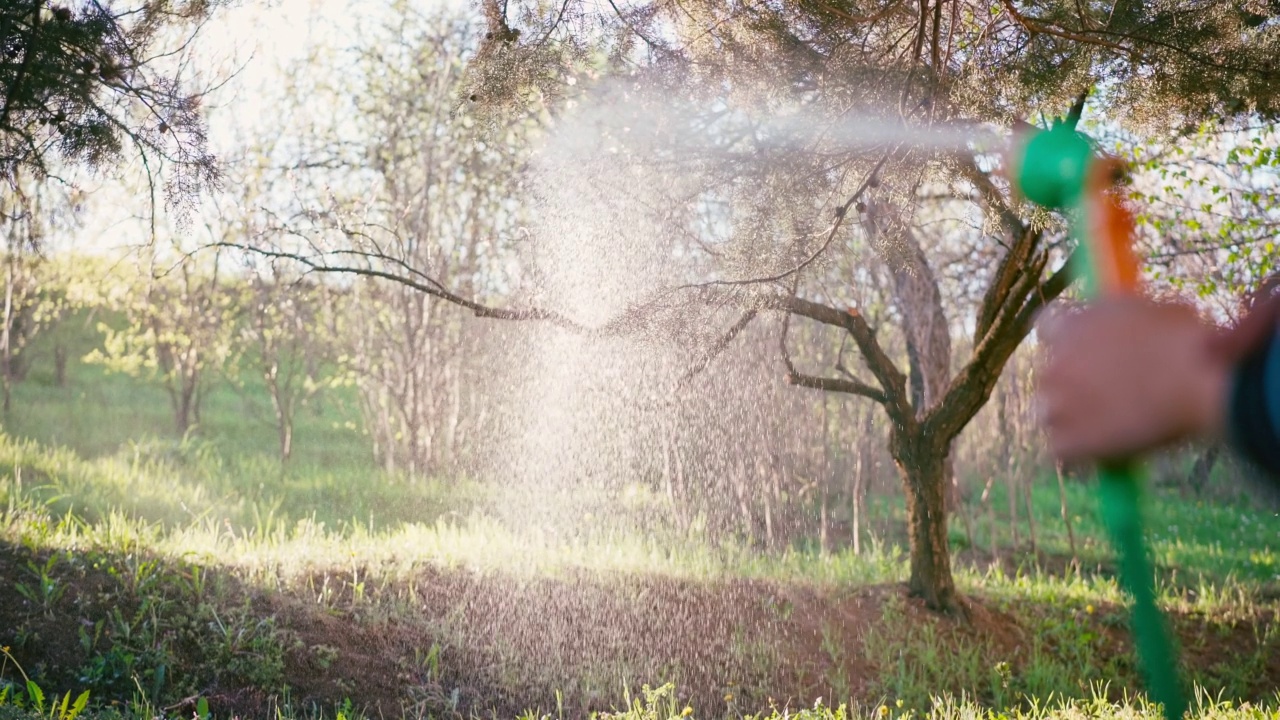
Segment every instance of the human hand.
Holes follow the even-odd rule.
[[[1214,326],[1200,319],[1190,307],[1135,298],[1116,298],[1098,302],[1076,313],[1059,313],[1044,320],[1037,329],[1046,353],[1040,374],[1038,396],[1040,413],[1053,453],[1066,462],[1118,459],[1178,440],[1219,435],[1223,430],[1227,410],[1232,363],[1218,347],[1220,335]]]

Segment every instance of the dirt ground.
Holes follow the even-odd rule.
[[[1025,621],[982,598],[968,598],[968,619],[938,617],[895,585],[843,590],[746,581],[696,582],[653,576],[606,576],[576,572],[535,579],[457,569],[429,569],[395,592],[395,602],[346,597],[321,607],[307,591],[265,594],[226,579],[222,593],[247,599],[255,615],[274,617],[285,647],[284,677],[294,703],[318,702],[330,707],[346,699],[378,716],[480,714],[512,717],[529,708],[555,712],[559,702],[567,716],[621,705],[624,683],[636,692],[642,683],[676,682],[681,700],[705,711],[811,705],[815,697],[879,701],[881,670],[897,658],[871,657],[865,640],[870,630],[884,631],[888,611],[894,628],[932,627],[938,650],[978,643],[1015,665],[1025,660],[1032,630]],[[24,548],[0,544],[0,645],[8,645],[27,671],[50,685],[75,689],[78,671],[90,658],[75,628],[92,626],[109,609],[98,600],[117,579],[88,564],[59,578],[67,588],[50,608],[39,608],[17,591],[15,579],[32,576],[27,562],[40,560]],[[1226,621],[1189,617],[1176,618],[1187,667],[1209,669],[1260,645],[1273,618],[1267,609]],[[252,718],[266,711],[274,700],[268,691],[213,684],[200,688],[214,707]],[[1095,615],[1102,657],[1128,652],[1124,623],[1107,622],[1119,609],[1099,608]],[[1279,656],[1255,669],[1258,697],[1268,697],[1280,683]]]

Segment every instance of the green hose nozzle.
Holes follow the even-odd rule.
[[[1086,136],[1075,130],[1073,123],[1058,121],[1050,129],[1037,132],[1028,137],[1022,151],[1015,182],[1024,196],[1033,202],[1051,209],[1066,209],[1080,204],[1085,189],[1089,166],[1094,157],[1093,147]]]

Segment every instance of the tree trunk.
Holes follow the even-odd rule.
[[[855,463],[852,477],[851,500],[851,524],[852,546],[855,555],[861,555],[861,544],[864,488],[865,484],[864,466],[865,462],[865,455],[859,442],[855,450]]]
[[[278,425],[280,453],[282,463],[287,463],[291,460],[293,425],[291,417],[281,417]]]
[[[181,436],[185,436],[190,429],[191,425],[192,393],[190,388],[184,387],[180,392],[178,397],[174,405],[174,416],[177,433]]]
[[[1032,476],[1029,476],[1020,483],[1023,491],[1025,509],[1028,525],[1028,537],[1033,558],[1039,559],[1038,545],[1036,531],[1031,482],[1032,484]]]
[[[1063,468],[1061,463],[1056,463],[1055,468],[1059,490],[1060,502],[1060,513],[1067,531],[1073,567],[1078,568],[1079,562],[1075,538],[1066,496]]]
[[[673,431],[672,446],[675,486],[675,497],[679,498],[677,513],[678,526],[682,534],[687,534],[691,523],[690,512],[690,506],[692,499],[688,490],[686,482],[684,460],[678,440]]]
[[[947,481],[945,470],[949,447],[933,448],[921,442],[895,438],[892,444],[896,464],[903,482],[906,497],[910,554],[910,571],[909,588],[912,595],[923,598],[930,609],[951,613],[964,613],[956,591],[951,568],[946,509]]]
[[[1188,477],[1188,483],[1197,496],[1201,496],[1206,488],[1211,473],[1221,451],[1221,445],[1215,444],[1207,448],[1195,461]]]
[[[746,535],[748,545],[755,545],[755,522],[753,513],[747,499],[747,473],[744,459],[739,455],[735,468],[731,473],[731,480],[735,497],[738,504],[740,515],[740,525]]]
[[[855,461],[852,490],[852,533],[853,549],[856,556],[861,554],[862,521],[865,514],[865,502],[868,471],[870,439],[873,427],[875,407],[871,405],[861,412],[860,432],[855,443]]]
[[[11,408],[12,368],[12,341],[14,316],[13,307],[13,287],[15,278],[14,265],[15,261],[12,243],[10,243],[7,270],[7,279],[5,292],[3,318],[3,331],[0,335],[0,350],[3,354],[0,358],[0,363],[3,367],[3,412],[7,416]]]
[[[677,511],[678,504],[674,488],[674,475],[671,442],[671,433],[664,423],[661,434],[661,442],[662,462],[661,471],[662,483],[669,507],[674,517]]]
[[[965,494],[962,490],[960,477],[955,470],[955,460],[949,455],[944,465],[944,475],[946,479],[946,507],[948,516],[959,515],[966,534],[966,539],[969,546],[973,546],[973,534],[967,510],[967,503]]]
[[[771,491],[771,487],[766,487],[763,494],[764,500],[764,542],[767,549],[773,549],[775,541],[774,532],[774,519],[773,496]]]
[[[854,542],[854,555],[861,555],[863,551],[863,451],[859,448],[855,451],[854,468],[854,481],[850,490],[851,502],[850,513],[851,517],[849,531]]]
[[[1000,469],[1006,476],[1009,513],[1009,527],[1011,538],[1011,550],[1016,552],[1020,543],[1017,506],[1019,487],[1018,489],[1015,449],[1013,445],[1012,433],[1008,416],[1009,394],[1006,382],[1001,386],[998,396],[998,425],[1001,438],[1001,455],[1002,465]]]
[[[68,359],[66,347],[59,341],[55,346],[54,350],[55,372],[56,383],[58,387],[65,387],[67,383],[67,365]]]
[[[282,463],[288,463],[291,456],[293,423],[292,422],[296,407],[293,403],[293,398],[289,397],[288,380],[282,383],[278,358],[268,362],[263,372],[264,382],[269,391],[276,420],[280,458]]]
[[[828,505],[832,474],[829,429],[830,425],[828,414],[828,397],[824,394],[821,399],[822,407],[821,419],[822,423],[822,456],[820,513],[819,526],[819,541],[821,554],[825,556],[831,551],[828,528],[829,521]]]
[[[199,423],[199,381],[198,372],[194,362],[188,364],[190,357],[184,357],[182,363],[175,366],[174,375],[170,381],[169,389],[174,415],[176,429],[179,435],[185,437],[195,423]]]

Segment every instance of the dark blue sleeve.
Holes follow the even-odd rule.
[[[1276,479],[1280,479],[1280,327],[1276,327],[1267,341],[1263,342],[1238,365],[1235,374],[1230,413],[1230,436],[1235,446],[1250,460]]]

